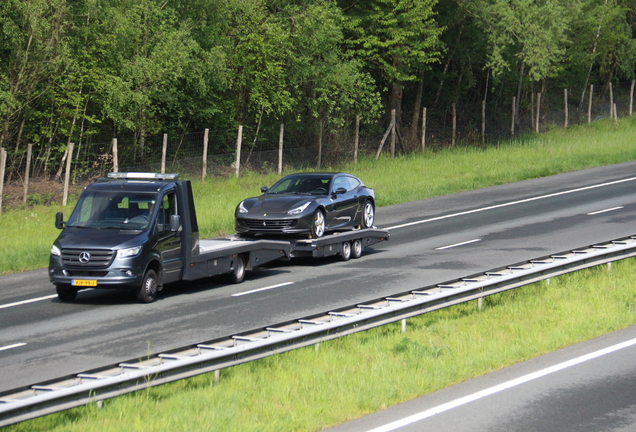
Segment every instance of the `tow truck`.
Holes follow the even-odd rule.
[[[350,231],[327,235],[317,239],[293,239],[243,238],[234,235],[200,240],[191,182],[187,180],[178,180],[178,174],[130,173],[109,173],[106,178],[97,179],[84,189],[66,222],[62,212],[56,213],[55,226],[62,231],[51,247],[49,266],[49,279],[54,284],[59,299],[64,302],[74,301],[79,290],[89,288],[117,288],[133,290],[138,301],[144,303],[153,302],[165,284],[181,281],[190,281],[224,274],[231,284],[243,282],[246,271],[279,259],[288,260],[295,257],[312,257],[316,258],[338,255],[344,260],[361,257],[364,247],[389,239],[389,232],[373,228]]]

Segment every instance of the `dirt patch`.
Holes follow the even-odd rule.
[[[29,208],[39,205],[61,205],[63,199],[64,183],[44,178],[37,178],[29,181],[26,203],[24,201],[25,186],[23,182],[9,182],[4,184],[2,196],[2,206],[3,210],[19,209]],[[77,197],[88,182],[85,183],[69,185],[69,200],[73,196]]]

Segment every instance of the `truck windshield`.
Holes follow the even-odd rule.
[[[139,230],[147,228],[156,202],[157,196],[151,193],[110,192],[96,191],[90,191],[82,194],[67,223],[68,227],[103,228],[110,228]]]

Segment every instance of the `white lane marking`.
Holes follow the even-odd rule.
[[[58,296],[56,295],[51,295],[42,297],[11,303],[2,305],[0,305],[0,309],[2,309],[11,307],[18,306],[31,303],[50,299],[55,298]]]
[[[582,363],[614,352],[631,346],[636,345],[636,338],[628,341],[599,350],[520,377],[472,394],[438,406],[402,419],[367,431],[368,432],[390,432],[422,420],[480,399],[528,382]]]
[[[11,349],[16,348],[27,345],[27,343],[17,343],[15,344],[2,347],[0,347],[0,351],[8,350]]]
[[[616,210],[622,209],[625,207],[621,206],[616,207],[603,210],[587,213],[587,215],[595,215],[607,212],[615,211]]]
[[[626,179],[605,183],[560,192],[511,202],[462,212],[447,215],[408,223],[386,228],[388,230],[392,230],[406,227],[455,217],[471,214],[504,207],[540,200],[587,190],[613,185],[636,180],[636,177]]]
[[[436,248],[436,250],[443,250],[456,247],[481,241],[481,239],[475,239],[471,240],[463,242],[450,245]]]
[[[245,292],[240,293],[232,294],[232,296],[241,296],[258,292],[277,288],[294,284],[294,282],[285,282],[287,283],[283,283],[267,287],[257,289]]]

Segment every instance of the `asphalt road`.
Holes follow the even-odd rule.
[[[636,327],[632,327],[584,342],[442,390],[391,408],[327,430],[324,432],[420,432],[424,431],[447,432],[516,432],[539,431],[582,432],[626,432],[636,430],[636,338]]]
[[[366,249],[361,259],[342,262],[332,259],[280,262],[250,273],[241,285],[224,285],[221,279],[212,279],[194,284],[179,284],[166,287],[154,304],[138,304],[130,294],[105,290],[81,291],[73,304],[58,301],[44,269],[0,278],[0,391],[6,390],[175,348],[285,321],[531,259],[636,233],[636,198],[636,163],[622,164],[381,208],[377,209],[376,226],[391,230],[391,240]]]

